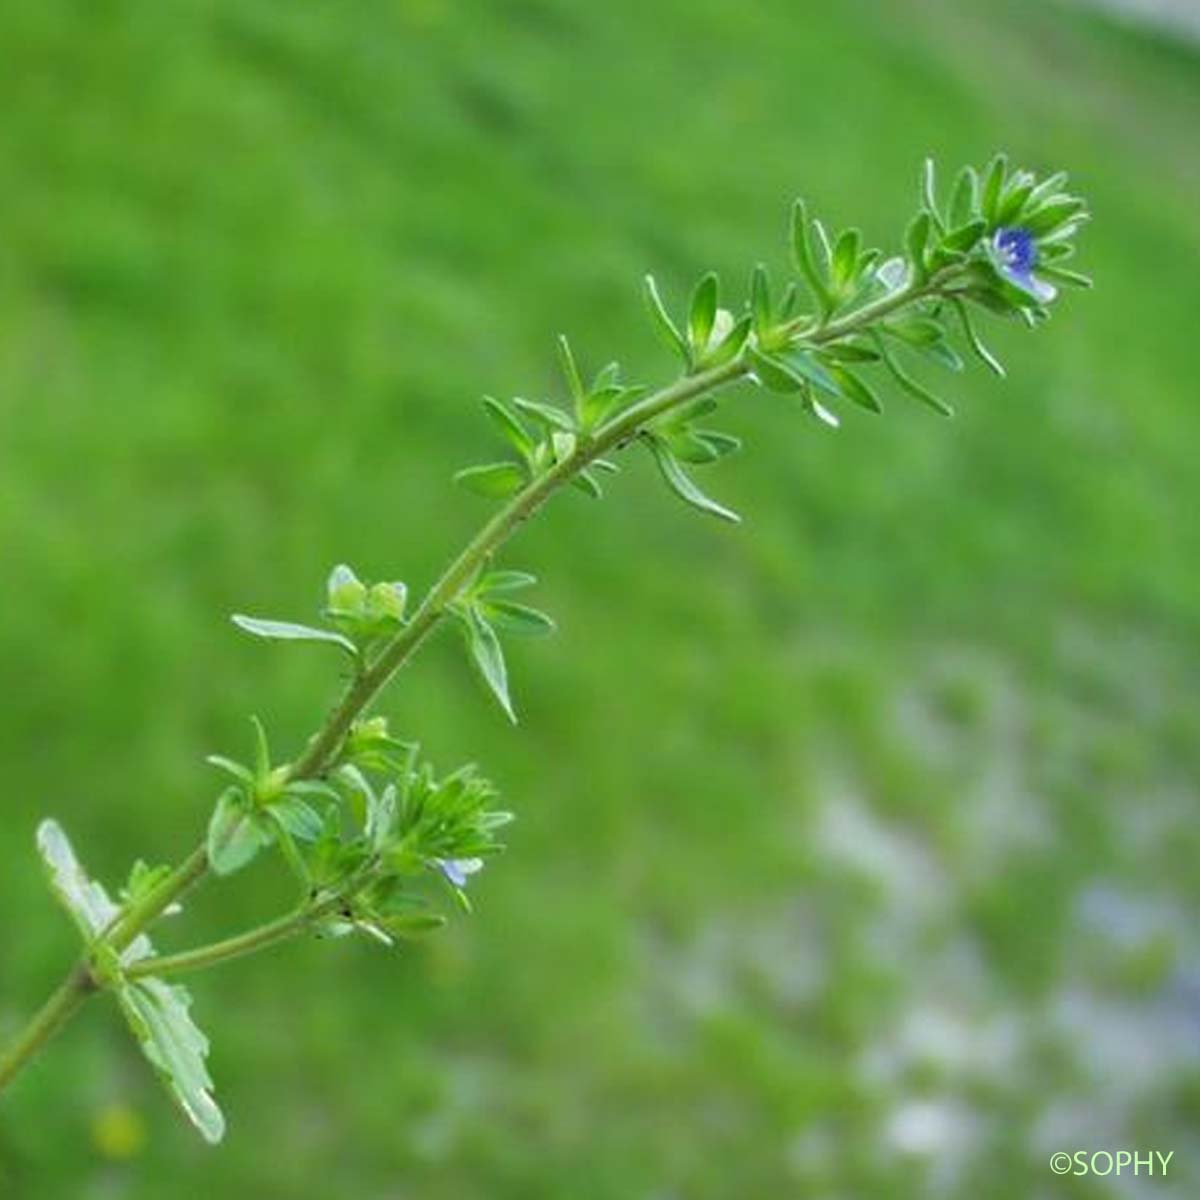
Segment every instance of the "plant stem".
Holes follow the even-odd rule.
[[[15,1076],[66,1023],[96,988],[86,961],[80,960],[72,969],[17,1038],[0,1057],[0,1092]]]
[[[337,909],[343,902],[342,896],[333,896],[316,903],[303,905],[292,912],[241,934],[185,952],[142,959],[131,965],[124,973],[132,978],[146,975],[165,976],[200,969],[255,952],[299,934],[320,918]]]
[[[634,404],[591,435],[580,436],[574,451],[519,491],[483,525],[427,592],[411,620],[351,683],[291,769],[291,780],[319,777],[334,765],[354,722],[438,626],[451,605],[492,555],[562,487],[607,451],[624,446],[649,423],[669,411],[748,375],[751,368],[744,352],[727,364],[687,375]],[[140,961],[127,970],[133,976],[197,969],[262,948],[298,933],[320,914],[310,905],[260,927],[199,949]],[[0,1091],[70,1017],[95,985],[85,958],[70,973],[0,1061]],[[155,889],[120,915],[102,941],[120,952],[209,871],[207,848],[203,842]],[[795,344],[818,346],[851,334],[897,310],[940,291],[954,270],[950,268],[920,285],[909,285],[837,320],[806,329],[801,318],[786,327]]]

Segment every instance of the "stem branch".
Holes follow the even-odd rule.
[[[751,368],[744,352],[727,364],[687,375],[634,404],[589,436],[581,436],[574,451],[527,485],[489,518],[430,588],[410,621],[351,683],[290,771],[291,780],[319,777],[335,766],[350,728],[392,678],[407,663],[443,619],[448,609],[495,551],[559,489],[607,451],[626,445],[650,422],[684,403],[745,377]],[[129,976],[158,975],[197,969],[252,952],[296,935],[339,902],[335,897],[299,909],[248,932],[184,953],[144,959],[128,968]],[[0,1060],[0,1092],[72,1015],[95,986],[86,956],[72,970]],[[206,845],[202,843],[149,894],[123,912],[101,938],[104,944],[120,953],[167,908],[208,873],[209,866]],[[853,333],[899,309],[942,290],[952,269],[919,286],[911,285],[831,322],[805,329],[803,317],[786,328],[795,345],[818,346]]]

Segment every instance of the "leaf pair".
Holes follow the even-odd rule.
[[[853,228],[845,229],[832,240],[819,219],[809,217],[806,203],[798,198],[793,205],[791,228],[791,248],[793,264],[808,287],[823,323],[828,321],[837,310],[852,304],[873,287],[876,279],[875,269],[881,257],[878,249],[864,247],[861,232]]]
[[[232,777],[236,781],[219,796],[209,823],[206,846],[210,865],[218,875],[228,875],[247,865],[264,849],[278,841],[286,858],[303,882],[308,880],[293,840],[312,841],[321,835],[323,816],[310,804],[310,799],[337,799],[337,792],[322,782],[290,778],[290,765],[272,767],[266,733],[257,718],[252,718],[256,736],[255,764],[253,768],[221,755],[211,755],[205,760]]]
[[[482,574],[450,608],[464,636],[471,659],[483,681],[514,724],[518,721],[510,698],[507,666],[497,630],[524,636],[545,636],[555,631],[553,619],[538,610],[507,598],[507,593],[529,587],[537,581],[534,576],[519,571],[494,571]]]
[[[153,946],[144,934],[138,936],[122,954],[111,985],[126,1020],[143,1051],[186,1116],[208,1142],[215,1144],[223,1138],[226,1121],[211,1095],[213,1086],[205,1062],[210,1043],[190,1017],[191,998],[186,989],[151,976],[128,979],[119,970],[153,954]],[[101,884],[88,878],[61,826],[53,820],[42,821],[35,838],[54,893],[90,944],[105,932],[121,912]]]
[[[752,315],[747,313],[736,319],[730,311],[719,306],[719,278],[713,271],[701,277],[692,293],[685,330],[681,331],[667,311],[652,275],[644,277],[644,298],[655,329],[665,346],[677,354],[687,372],[714,369],[732,361],[740,354],[748,339],[752,328]]]

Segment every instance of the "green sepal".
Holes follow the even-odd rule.
[[[273,830],[252,807],[244,792],[236,787],[230,787],[219,797],[210,820],[207,836],[208,862],[217,875],[229,875],[245,866],[263,849],[273,842]]]

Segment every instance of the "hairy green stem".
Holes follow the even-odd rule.
[[[688,402],[747,376],[751,368],[744,352],[726,364],[687,375],[634,404],[591,435],[581,436],[574,451],[519,491],[484,524],[428,591],[409,623],[356,676],[291,769],[291,780],[320,777],[335,765],[351,726],[439,625],[456,599],[494,553],[561,488],[606,452],[624,446],[653,420]],[[68,1020],[95,986],[87,958],[77,964],[0,1060],[0,1091]],[[315,919],[313,906],[306,906],[261,927],[196,950],[143,960],[128,969],[131,976],[192,970],[257,950],[297,934]],[[209,867],[206,845],[201,844],[150,893],[124,911],[101,940],[119,953],[160,916],[165,909],[206,875]],[[953,273],[951,268],[919,285],[911,285],[837,319],[806,328],[802,317],[786,328],[795,345],[819,346],[857,332],[893,312],[940,291]]]

